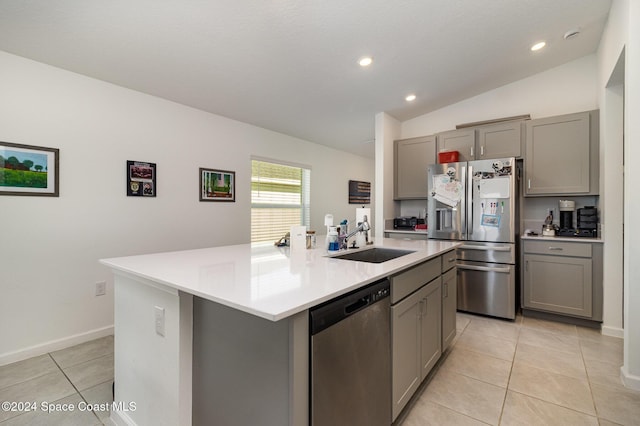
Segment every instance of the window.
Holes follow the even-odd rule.
[[[251,242],[275,242],[288,232],[291,226],[298,225],[310,225],[310,168],[299,167],[258,160],[252,160],[251,197]]]

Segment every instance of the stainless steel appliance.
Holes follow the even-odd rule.
[[[394,229],[414,229],[416,225],[420,224],[420,223],[424,224],[424,220],[416,217],[399,217],[394,219],[393,223]]]
[[[434,239],[460,240],[465,243],[457,251],[458,290],[457,305],[459,310],[515,320],[516,298],[516,246],[518,235],[518,187],[519,165],[514,158],[505,158],[430,165],[428,171],[428,237]]]
[[[311,426],[340,425],[391,425],[390,304],[390,281],[385,279],[323,304],[310,310],[311,379]]]

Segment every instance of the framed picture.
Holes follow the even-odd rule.
[[[349,195],[348,204],[370,204],[371,183],[362,181],[349,180]]]
[[[59,149],[33,146],[4,142],[0,142],[0,195],[50,196],[59,197]]]
[[[157,192],[156,181],[156,164],[152,163],[135,161],[127,161],[127,196],[155,197]]]
[[[200,196],[199,201],[226,201],[235,202],[235,172],[231,171],[218,170],[214,169],[200,168],[199,171],[200,176],[199,181]]]

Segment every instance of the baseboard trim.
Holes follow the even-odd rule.
[[[625,371],[625,366],[623,365],[620,370],[621,374],[620,375],[624,385],[628,388],[633,390],[640,391],[640,376],[634,375],[629,373]]]
[[[624,338],[624,329],[622,328],[606,326],[603,325],[601,331],[602,334],[607,336],[620,338]]]
[[[121,411],[111,411],[109,419],[110,423],[115,426],[136,426],[136,424],[125,412]]]
[[[114,334],[114,326],[109,326],[70,336],[60,339],[54,340],[22,349],[17,351],[0,354],[0,366],[24,360],[33,357],[42,355],[51,352],[59,350],[92,340]]]

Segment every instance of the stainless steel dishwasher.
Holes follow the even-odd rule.
[[[391,424],[391,372],[390,349],[390,281],[385,279],[325,303],[310,310],[311,380],[311,426],[365,425],[370,426]]]

